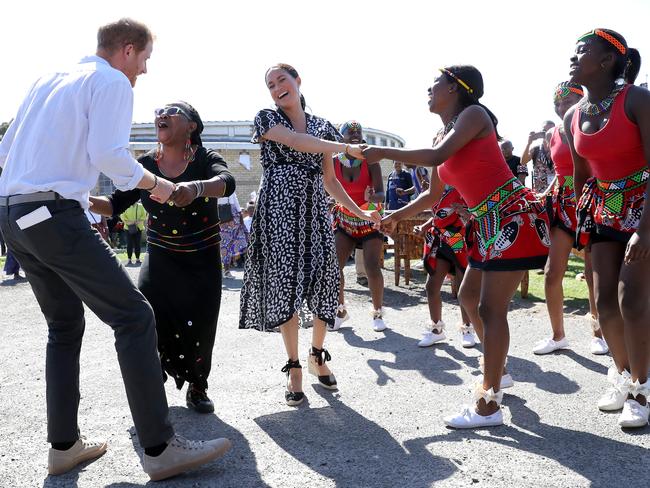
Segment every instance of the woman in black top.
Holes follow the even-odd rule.
[[[108,215],[118,215],[140,198],[149,215],[147,230],[148,253],[140,272],[138,286],[152,306],[156,318],[159,352],[164,372],[172,376],[179,390],[185,381],[189,383],[186,399],[188,407],[203,413],[214,412],[214,406],[206,393],[221,297],[221,267],[219,222],[217,212],[217,198],[233,194],[235,182],[222,157],[217,153],[202,146],[200,136],[203,126],[197,111],[187,103],[177,102],[156,110],[155,122],[159,144],[159,148],[138,159],[153,174],[175,183],[176,188],[169,202],[163,203],[154,202],[144,190],[117,191],[110,197],[91,197],[93,211]]]

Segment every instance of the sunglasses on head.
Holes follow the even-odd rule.
[[[181,115],[185,116],[189,121],[192,118],[184,111],[180,108],[173,106],[170,107],[167,107],[155,109],[154,112],[156,117],[162,117],[163,115],[172,116],[177,115]]]

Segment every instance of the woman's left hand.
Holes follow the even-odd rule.
[[[176,187],[176,189],[171,196],[170,199],[176,206],[180,207],[184,207],[188,205],[196,199],[197,195],[195,186],[191,184],[187,183],[179,183]]]
[[[627,265],[634,263],[636,261],[640,261],[650,257],[650,236],[636,232],[634,232],[627,244],[624,259],[624,263]]]
[[[363,149],[361,145],[353,144],[351,144],[347,146],[347,150],[346,154],[356,159],[364,159],[364,157],[362,149]]]

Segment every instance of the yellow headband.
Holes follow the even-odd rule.
[[[468,93],[473,94],[473,90],[467,83],[460,79],[460,78],[450,71],[444,68],[439,68],[439,69],[442,73],[446,74],[452,78],[459,84],[464,88],[466,89]]]

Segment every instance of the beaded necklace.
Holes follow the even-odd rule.
[[[622,91],[626,84],[617,84],[607,97],[600,101],[601,102],[591,103],[586,96],[579,102],[578,107],[581,113],[591,116],[596,116],[607,112],[613,103],[618,94]]]
[[[451,130],[454,126],[457,120],[458,116],[459,115],[455,115],[445,126],[445,127],[439,130],[434,139],[433,147],[434,146],[435,146],[440,142],[441,142],[445,135],[447,135]]]

